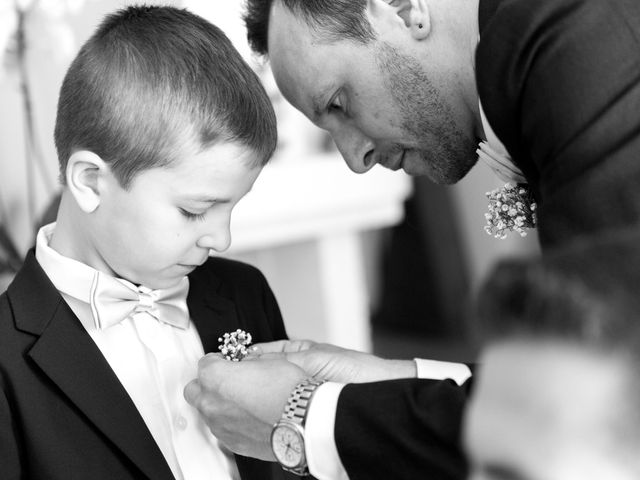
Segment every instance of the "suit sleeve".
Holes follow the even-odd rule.
[[[381,382],[345,385],[340,395],[336,415],[335,438],[341,460],[351,480],[378,478],[408,479],[429,478],[444,480],[461,480],[466,478],[467,466],[460,444],[460,430],[463,411],[467,396],[468,385],[460,386],[449,380],[406,379]]]
[[[637,222],[640,217],[640,80],[640,2],[634,0],[503,0],[499,8],[481,32],[476,58],[478,92],[489,122],[533,187],[539,204],[539,233],[543,247],[567,240],[576,235]]]

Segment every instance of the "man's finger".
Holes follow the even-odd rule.
[[[309,349],[315,342],[308,340],[281,340],[272,342],[260,343],[255,344],[256,349],[254,351],[255,354],[260,355],[274,353],[282,353],[297,352]]]
[[[282,352],[274,352],[272,353],[264,353],[258,356],[254,357],[252,357],[252,359],[261,360],[286,360],[287,358],[287,354]]]
[[[313,376],[318,372],[312,371],[307,371],[306,368],[308,366],[306,361],[309,353],[305,350],[301,351],[297,351],[281,353],[267,353],[260,356],[255,360],[285,360],[296,365],[305,371],[307,375]]]
[[[287,340],[281,340],[272,342],[258,343],[252,345],[251,353],[258,355],[268,354],[275,353],[280,353],[284,352],[287,345],[291,341]]]
[[[202,390],[199,381],[194,379],[189,383],[185,386],[183,393],[185,400],[190,404],[194,406],[197,400],[200,395]]]
[[[307,371],[308,366],[307,364],[307,360],[309,356],[306,350],[301,351],[290,352],[285,355],[287,361],[296,365],[304,370],[307,375],[314,376],[319,372],[315,371]]]
[[[204,368],[208,365],[215,362],[220,361],[224,361],[223,357],[220,353],[216,353],[210,352],[201,357],[198,363],[198,369],[200,370]]]

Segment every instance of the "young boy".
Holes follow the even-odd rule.
[[[239,327],[251,333],[256,342],[286,337],[278,306],[263,276],[254,268],[227,260],[209,258],[209,250],[224,251],[230,243],[229,224],[232,207],[247,193],[276,146],[275,115],[260,82],[219,29],[193,14],[171,7],[129,7],[107,17],[74,60],[61,88],[55,132],[63,189],[57,222],[42,228],[19,273],[0,301],[0,468],[2,479],[232,479],[268,479],[283,474],[271,464],[233,455],[220,446],[198,414],[183,398],[183,388],[196,374],[197,362],[204,352],[217,351],[218,337]]]

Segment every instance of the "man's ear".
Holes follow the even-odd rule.
[[[82,150],[73,153],[68,160],[65,175],[67,187],[70,191],[81,209],[86,213],[90,213],[96,210],[100,203],[101,187],[104,183],[100,181],[109,171],[108,165],[96,154],[87,150]]]
[[[410,30],[412,37],[416,40],[422,40],[428,37],[431,25],[430,18],[430,13],[427,4],[427,0],[368,0],[368,10],[373,18],[380,18],[384,14],[388,14],[391,12],[398,17],[401,18],[405,25]]]

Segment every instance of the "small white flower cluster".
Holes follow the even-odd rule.
[[[225,359],[231,361],[240,361],[249,354],[247,347],[252,343],[252,338],[251,334],[238,328],[235,332],[225,333],[223,337],[218,338],[218,342],[224,342],[218,347]]]
[[[485,231],[496,238],[504,239],[509,231],[514,231],[518,233],[523,237],[528,233],[524,229],[531,228],[535,228],[537,224],[536,211],[536,203],[534,202],[532,194],[526,185],[515,185],[508,182],[505,186],[486,193],[486,195],[489,200],[489,213],[485,214],[487,225]]]

